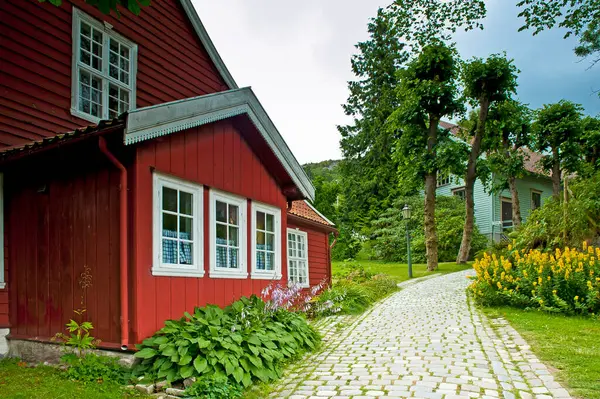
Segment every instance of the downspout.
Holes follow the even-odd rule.
[[[129,345],[129,311],[128,307],[129,303],[128,284],[128,231],[127,227],[128,217],[127,192],[128,188],[127,171],[123,164],[107,149],[105,137],[99,137],[98,145],[100,150],[120,172],[120,214],[119,218],[120,234],[120,269],[121,323],[121,350],[127,350]]]

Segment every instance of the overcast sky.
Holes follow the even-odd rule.
[[[349,66],[356,42],[368,39],[366,28],[369,18],[375,15],[378,7],[388,5],[392,0],[305,0],[301,2],[270,0],[192,0],[199,15],[226,65],[240,87],[251,86],[297,158],[302,163],[341,158],[337,125],[349,123],[340,106],[347,100],[347,81],[354,78]],[[588,114],[600,114],[600,99],[592,91],[600,89],[600,65],[588,70],[589,61],[577,59],[572,50],[576,42],[562,39],[563,31],[545,32],[533,38],[529,32],[516,32],[521,23],[517,16],[516,0],[487,0],[488,14],[483,31],[464,33],[457,35],[458,48],[463,58],[484,57],[492,53],[506,52],[520,70],[518,98],[534,108],[565,98],[582,104]]]

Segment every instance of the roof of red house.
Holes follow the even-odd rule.
[[[292,207],[288,211],[289,214],[293,215],[315,222],[328,226],[334,226],[334,223],[332,222],[319,212],[308,202],[304,200],[292,201]]]
[[[539,168],[538,163],[542,159],[543,155],[539,153],[534,152],[527,148],[524,148],[523,150],[525,157],[524,163],[525,169],[529,172],[537,174],[546,174]],[[457,135],[461,128],[460,126],[449,122],[444,121],[440,121],[439,125],[443,128],[450,130],[452,134]]]

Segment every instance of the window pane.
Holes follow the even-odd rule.
[[[163,213],[163,236],[168,237],[176,238],[177,236],[177,217],[178,216],[165,213]]]
[[[177,190],[172,189],[167,187],[163,187],[163,210],[169,210],[167,211],[177,212]]]
[[[266,255],[266,260],[265,269],[269,271],[275,270],[274,269],[274,254],[272,253],[267,252]]]
[[[226,223],[227,221],[227,204],[224,203],[220,201],[216,201],[216,219],[217,221]]]
[[[266,230],[269,231],[274,232],[274,216],[270,214],[267,214],[266,219]]]
[[[192,252],[193,245],[192,243],[184,242],[180,242],[179,252],[180,260],[179,264],[185,264],[189,265],[193,264],[193,250]]]
[[[257,232],[257,248],[262,249],[266,248],[265,247],[265,233],[263,232]]]
[[[257,254],[257,269],[260,270],[265,270],[265,253],[261,251],[258,251]]]
[[[274,251],[274,234],[268,233],[266,233],[266,249],[270,251]]]
[[[89,25],[82,21],[80,26],[82,35],[84,35],[88,37],[91,37],[91,28]]]
[[[229,226],[229,239],[228,244],[231,246],[238,247],[238,232],[239,228],[237,227]]]
[[[220,224],[217,223],[216,228],[217,245],[218,244],[226,245],[227,241],[227,229],[226,225]]]
[[[177,241],[166,239],[162,239],[162,263],[177,264]]]
[[[185,214],[188,215],[192,215],[192,207],[193,195],[189,193],[181,191],[179,192],[180,198],[179,213]]]
[[[179,237],[182,239],[189,240],[193,240],[194,238],[192,234],[193,219],[188,217],[180,216],[180,232]]]
[[[229,248],[229,268],[238,268],[238,249],[236,248]]]
[[[238,210],[239,210],[238,206],[233,205],[229,205],[229,224],[238,225]]]
[[[256,228],[260,230],[265,230],[265,213],[258,211],[257,210],[256,217]]]
[[[222,246],[217,246],[216,249],[216,266],[226,268],[227,266],[227,248]]]

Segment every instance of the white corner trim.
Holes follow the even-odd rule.
[[[152,276],[195,277],[204,277],[204,227],[203,208],[204,191],[203,186],[198,184],[160,173],[154,171],[153,176],[153,196],[152,200],[153,206],[153,212],[152,216],[153,228],[152,253],[153,251]],[[193,194],[193,231],[193,250],[192,254],[194,263],[191,265],[169,264],[163,264],[162,257],[162,187],[167,187]]]
[[[247,218],[247,202],[246,198],[218,190],[211,189],[209,193],[209,236],[210,260],[209,277],[214,278],[232,278],[236,279],[248,277],[247,256],[247,233],[248,229]],[[238,246],[239,268],[218,268],[216,265],[216,210],[215,202],[219,201],[238,206]]]
[[[191,1],[189,0],[181,0],[180,2],[200,40],[221,76],[230,89],[237,89],[238,87],[235,81],[223,61],[215,47],[197,13]]]
[[[282,234],[281,213],[281,209],[277,207],[270,205],[254,201],[252,201],[251,208],[251,246],[252,244],[251,253],[252,257],[251,266],[251,278],[254,279],[277,280],[281,279],[282,275],[281,271],[282,251],[281,238]],[[274,237],[274,244],[275,248],[274,255],[274,270],[269,271],[265,270],[257,270],[256,229],[257,224],[256,217],[257,210],[274,216]]]
[[[326,217],[313,206],[309,201],[305,200],[303,201],[314,211],[321,217],[331,225],[334,226],[336,225]]]
[[[124,143],[128,145],[225,119],[244,114],[248,116],[301,192],[305,198],[314,199],[314,188],[310,180],[299,163],[296,159],[251,89],[245,88],[232,90],[141,108],[130,112],[127,119],[127,125],[124,132]]]

